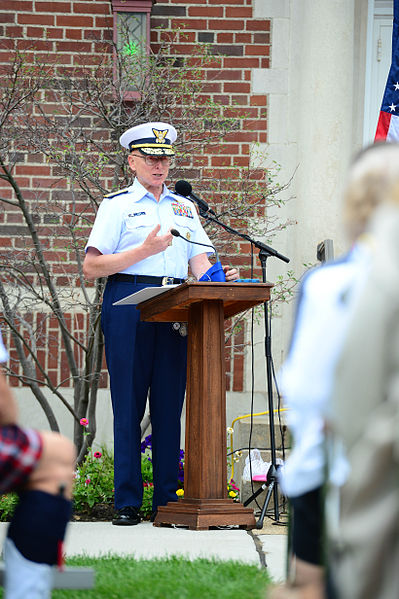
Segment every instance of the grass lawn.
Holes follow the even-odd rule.
[[[68,565],[93,567],[96,572],[95,588],[91,590],[53,590],[52,599],[84,599],[128,599],[132,598],[161,599],[265,599],[267,586],[271,583],[265,569],[232,561],[226,562],[202,559],[191,561],[181,558],[142,560],[112,556],[99,559],[84,557],[71,558],[66,561]]]

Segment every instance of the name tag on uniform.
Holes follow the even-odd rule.
[[[175,215],[183,216],[189,218],[194,218],[190,207],[186,205],[176,201],[175,201],[171,203],[172,207],[172,208]]]
[[[126,216],[130,217],[134,217],[141,216],[146,214],[143,210],[142,212],[132,213],[131,213]]]

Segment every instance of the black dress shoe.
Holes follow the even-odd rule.
[[[138,508],[131,506],[126,506],[116,511],[113,518],[112,523],[114,525],[119,525],[126,526],[137,525],[141,520],[138,512]]]
[[[153,511],[150,517],[150,521],[153,522],[154,522],[157,515],[157,510]]]

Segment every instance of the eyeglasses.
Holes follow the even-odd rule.
[[[135,158],[139,158],[143,159],[148,166],[154,166],[158,164],[160,161],[163,165],[167,165],[170,166],[174,161],[174,157],[170,156],[149,156],[151,155],[141,156],[136,154],[132,154]]]

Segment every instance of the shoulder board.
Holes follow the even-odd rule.
[[[117,196],[124,194],[128,192],[129,188],[123,188],[123,189],[113,192],[110,193],[105,195],[104,198],[111,199]]]

